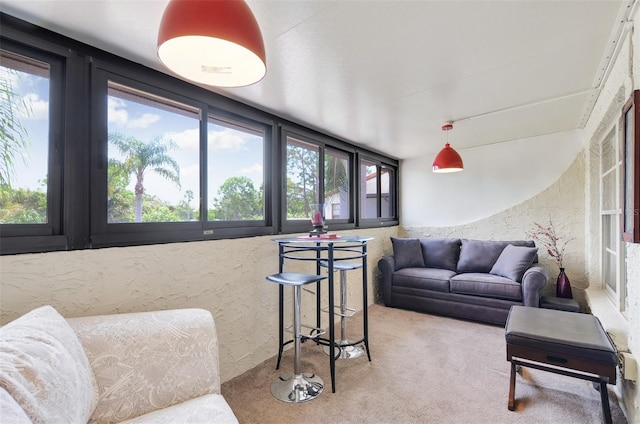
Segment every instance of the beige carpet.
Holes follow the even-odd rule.
[[[369,326],[372,363],[364,357],[336,361],[336,393],[331,393],[328,357],[322,351],[322,347],[308,341],[302,344],[302,371],[315,371],[325,381],[325,390],[315,399],[297,405],[276,400],[270,393],[270,385],[279,375],[291,373],[293,369],[293,348],[285,352],[280,370],[275,370],[276,357],[222,385],[222,392],[241,424],[250,423],[542,423],[582,424],[602,422],[600,395],[590,382],[541,371],[524,368],[516,383],[516,412],[507,409],[510,364],[506,361],[504,328],[374,305],[369,310]],[[608,386],[614,424],[626,423],[612,386]],[[348,335],[357,336],[361,329],[361,314],[348,320]]]

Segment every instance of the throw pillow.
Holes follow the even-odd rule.
[[[52,306],[44,306],[30,312],[0,328],[0,385],[20,406],[33,423],[63,422],[68,423],[87,423],[98,401],[94,390],[95,380],[85,353],[76,334],[64,318]]]
[[[397,238],[391,237],[395,263],[395,270],[413,267],[424,267],[424,261],[421,247],[420,240],[416,238]]]
[[[490,272],[492,274],[508,278],[514,281],[521,282],[524,273],[532,264],[537,253],[537,248],[526,247],[522,246],[516,246],[509,244],[504,249],[493,266]]]
[[[444,269],[453,271],[457,271],[457,264],[459,259],[461,240],[459,239],[433,239],[425,238],[419,240],[422,246],[424,265],[427,268],[431,268]]]

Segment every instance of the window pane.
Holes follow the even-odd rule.
[[[393,197],[394,177],[394,173],[393,169],[387,168],[381,168],[381,196],[382,218],[390,218],[394,217],[394,201]]]
[[[601,172],[605,173],[610,170],[615,166],[617,161],[615,145],[615,127],[607,136],[602,142],[601,149],[601,153],[602,157],[601,164],[602,167]]]
[[[43,224],[48,222],[47,207],[49,135],[49,64],[3,50],[0,53],[0,132],[4,149],[0,154],[0,223],[9,224]]]
[[[363,161],[362,160],[360,170],[361,186],[361,218],[377,218],[378,213],[377,212],[377,166],[371,162]]]
[[[617,172],[613,171],[606,174],[602,177],[602,210],[608,211],[616,209],[618,206],[617,188],[616,177],[616,173]]]
[[[349,165],[349,156],[345,153],[327,149],[325,153],[324,195],[325,211],[327,219],[348,219],[350,215],[350,196],[349,189],[350,185],[349,178],[350,174]]]
[[[199,219],[199,179],[200,175],[199,158],[199,109],[130,88],[110,81],[108,91],[108,223],[191,221]]]
[[[617,269],[617,248],[619,230],[616,227],[616,220],[614,215],[602,215],[602,225],[603,232],[602,236],[603,242],[603,278],[607,286],[616,293]]]
[[[287,219],[310,219],[311,205],[319,202],[319,147],[315,145],[298,140],[291,137],[287,137],[287,180],[286,185],[287,189],[286,200]]]
[[[263,170],[264,156],[264,131],[240,123],[234,122],[210,115],[208,121],[208,168],[207,172],[208,190],[208,221],[264,220],[264,174]]]

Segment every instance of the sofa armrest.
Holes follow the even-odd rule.
[[[89,422],[108,423],[135,417],[207,394],[220,393],[220,383],[217,336],[213,319],[208,311],[200,309],[181,309],[163,311],[96,316],[67,319],[76,332],[87,355],[98,386],[98,404]]]
[[[526,270],[522,279],[522,288],[523,302],[524,306],[539,307],[540,292],[550,279],[550,273],[546,266],[536,263]]]
[[[378,267],[381,272],[382,277],[381,279],[382,293],[383,303],[387,306],[391,306],[391,289],[392,279],[393,273],[395,269],[395,261],[394,256],[385,256],[379,260]]]

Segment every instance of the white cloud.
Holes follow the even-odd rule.
[[[149,113],[145,113],[136,118],[131,118],[126,109],[126,102],[123,100],[109,96],[108,99],[108,120],[109,124],[115,124],[116,126],[128,128],[146,128],[160,120],[160,115]]]
[[[114,124],[121,127],[126,127],[129,118],[128,113],[124,108],[126,104],[123,100],[112,97],[108,97],[108,124]]]
[[[127,123],[127,128],[146,128],[160,120],[160,116],[156,114],[149,113],[145,113],[139,117],[134,119],[130,119]]]
[[[198,178],[200,174],[199,172],[200,168],[198,164],[194,164],[186,167],[181,167],[180,170],[181,177],[187,177],[198,176]]]
[[[192,149],[199,150],[199,131],[198,127],[193,129],[188,129],[178,133],[170,133],[166,134],[166,138],[173,140],[181,149]]]
[[[242,168],[240,171],[241,174],[262,174],[263,170],[263,168],[262,164],[256,163],[250,167]]]
[[[28,105],[26,110],[23,108],[20,109],[20,113],[21,117],[28,119],[35,120],[48,120],[49,116],[49,105],[48,101],[40,99],[39,95],[35,93],[29,93],[24,96],[24,102]]]
[[[240,132],[229,129],[226,129],[222,131],[212,131],[208,133],[209,148],[213,150],[226,150],[235,151],[244,150],[244,146],[247,141],[246,137]]]

